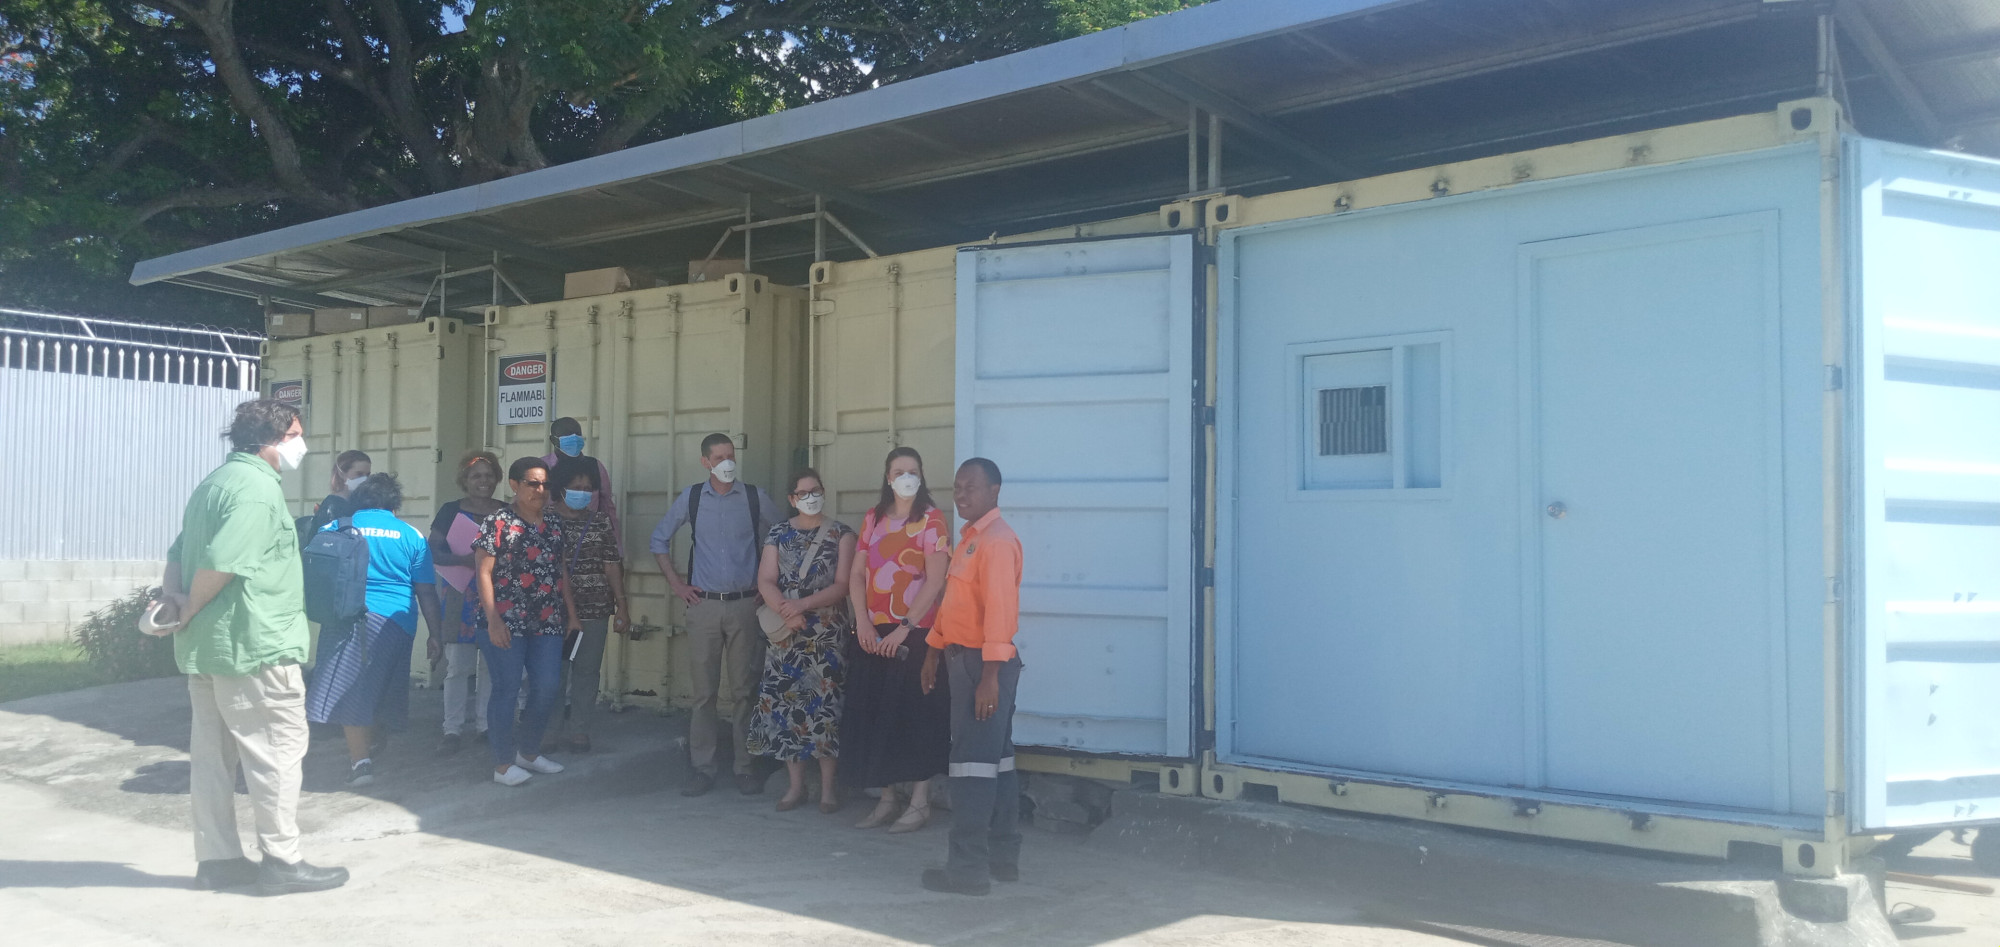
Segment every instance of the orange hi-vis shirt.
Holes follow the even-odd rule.
[[[983,661],[1005,662],[1017,656],[1013,641],[1018,625],[1023,556],[1021,542],[996,508],[962,530],[961,538],[952,555],[944,594],[926,643],[937,650],[949,644],[981,649]]]

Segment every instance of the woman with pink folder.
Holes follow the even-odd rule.
[[[469,701],[477,737],[483,738],[488,727],[487,699],[492,689],[489,673],[475,643],[483,628],[476,594],[468,594],[473,578],[471,551],[482,521],[505,505],[493,497],[502,475],[497,457],[488,451],[468,450],[459,460],[457,482],[465,496],[440,506],[428,534],[443,601],[443,643],[447,669],[444,686],[443,739],[438,749],[439,755],[449,755],[461,749]]]

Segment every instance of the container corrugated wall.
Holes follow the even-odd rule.
[[[237,404],[256,393],[225,388],[0,367],[0,448],[13,461],[0,467],[0,493],[15,499],[7,518],[12,527],[0,532],[0,559],[162,560],[178,531],[183,502],[203,478],[225,459],[228,446],[223,436]]]
[[[474,407],[488,443],[497,446],[506,460],[549,453],[547,424],[497,425],[493,376],[500,356],[546,352],[550,362],[548,418],[578,417],[588,441],[586,451],[609,466],[621,513],[628,592],[636,622],[663,629],[631,643],[613,638],[605,661],[604,687],[620,701],[655,705],[692,696],[685,665],[680,603],[671,596],[648,548],[649,536],[680,490],[703,479],[698,446],[709,433],[724,432],[736,440],[742,479],[779,496],[789,472],[804,461],[805,293],[754,274],[735,274],[699,283],[489,310],[487,362],[472,380],[484,405]],[[677,562],[687,559],[687,530],[673,544]]]

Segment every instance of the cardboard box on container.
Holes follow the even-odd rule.
[[[301,338],[310,336],[313,331],[313,314],[305,312],[271,312],[266,314],[266,335],[271,338]]]
[[[619,267],[606,268],[568,273],[565,278],[564,298],[568,299],[628,291],[633,287],[632,277],[627,269]]]
[[[368,328],[368,309],[364,307],[320,308],[314,311],[312,321],[314,333],[327,334],[344,332]]]
[[[689,261],[687,281],[691,283],[711,281],[730,274],[746,272],[745,260],[739,259],[712,259],[706,260]]]
[[[408,306],[377,306],[368,308],[366,317],[367,328],[378,328],[417,323],[422,321],[423,308]]]

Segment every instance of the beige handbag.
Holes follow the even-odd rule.
[[[782,645],[791,638],[793,631],[786,626],[785,620],[779,612],[768,605],[761,602],[757,605],[756,613],[761,629],[771,645]],[[831,531],[831,522],[822,525],[817,532],[814,540],[802,559],[802,566],[809,569]]]

